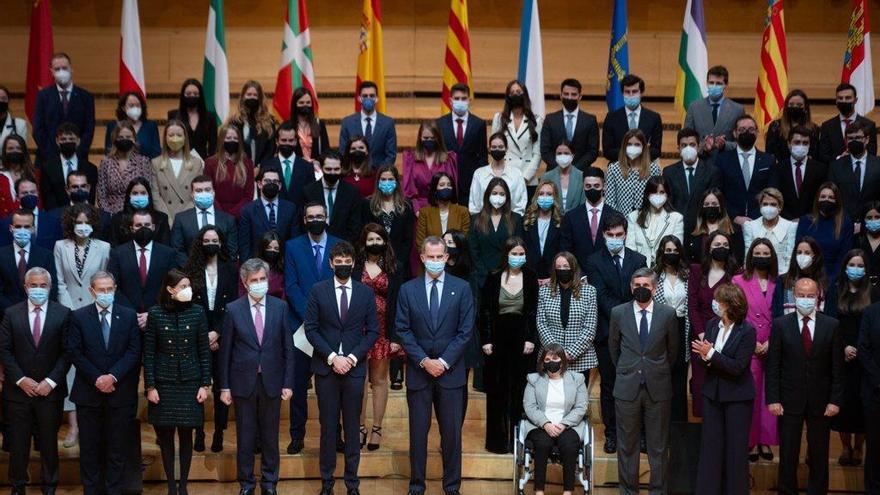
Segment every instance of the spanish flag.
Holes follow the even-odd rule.
[[[362,81],[371,81],[376,83],[378,87],[378,100],[375,109],[381,113],[385,112],[384,70],[380,0],[364,0],[359,40],[359,51],[357,67],[357,74],[355,92],[355,111],[360,112],[360,104],[358,90]]]
[[[788,89],[787,72],[787,55],[783,8],[783,0],[768,0],[768,7],[765,19],[765,28],[762,39],[759,74],[756,89],[755,116],[758,126],[762,129],[774,119],[780,115]]]
[[[466,83],[471,90],[471,98],[473,93],[469,31],[467,0],[451,0],[449,15],[443,74],[443,81],[441,101],[441,115],[451,112],[450,101],[450,88],[457,83]]]

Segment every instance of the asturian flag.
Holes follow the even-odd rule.
[[[678,74],[675,95],[675,107],[683,121],[690,104],[705,97],[707,93],[706,77],[708,69],[707,40],[705,26],[702,0],[688,0],[686,6],[680,44],[678,60]]]
[[[626,0],[615,0],[612,20],[611,43],[610,41],[606,87],[606,101],[609,112],[619,109],[623,106],[623,96],[620,82],[629,72],[628,41],[628,17]]]
[[[135,92],[144,97],[146,96],[139,19],[137,0],[123,0],[121,26],[119,77],[119,95],[129,92]]]
[[[537,0],[524,0],[523,4],[521,24],[519,62],[517,79],[526,85],[533,113],[537,115],[544,115],[544,89],[542,51],[538,4]]]
[[[854,0],[848,32],[848,37],[842,72],[841,82],[852,84],[857,89],[858,99],[856,105],[857,114],[865,115],[873,110],[875,102],[873,83],[869,22],[868,13],[868,0]]]

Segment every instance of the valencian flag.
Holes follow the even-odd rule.
[[[207,110],[216,113],[218,124],[225,121],[229,112],[229,82],[227,58],[225,44],[225,34],[223,8],[223,0],[210,0],[203,70],[203,83]]]
[[[29,120],[33,121],[33,115],[37,93],[45,87],[51,86],[54,81],[50,66],[52,55],[54,50],[52,25],[49,0],[35,0],[32,9],[27,70],[25,104],[26,114]]]
[[[378,100],[376,104],[376,112],[385,113],[384,65],[383,53],[380,0],[364,0],[359,39],[359,52],[357,66],[357,74],[355,90],[355,112],[361,111],[358,89],[362,81],[374,81],[378,87]]]
[[[523,4],[521,24],[519,62],[517,79],[524,83],[528,91],[532,109],[536,115],[544,115],[544,86],[543,73],[542,50],[538,4],[538,0],[524,0]]]
[[[864,115],[872,111],[875,103],[873,81],[868,10],[868,0],[854,0],[852,13],[849,26],[847,43],[842,72],[841,82],[851,84],[857,89],[858,99],[856,105],[856,110],[858,114]]]
[[[702,0],[688,0],[685,11],[678,58],[678,72],[675,95],[675,107],[683,121],[688,108],[692,102],[703,98],[707,95],[706,78],[708,67],[707,41]]]
[[[317,94],[315,88],[315,80],[312,51],[310,43],[310,33],[305,0],[289,0],[287,15],[284,26],[280,66],[277,78],[273,100],[273,107],[276,114],[283,120],[291,118],[290,114],[293,90],[300,87],[306,88],[311,95],[313,111],[317,114],[318,107]]]
[[[441,116],[451,112],[450,103],[450,88],[457,83],[466,83],[471,90],[471,98],[473,93],[470,45],[467,0],[451,0],[449,15],[443,73],[442,77],[443,81],[441,100]]]
[[[768,0],[768,5],[760,55],[760,65],[756,91],[757,95],[755,105],[755,117],[760,128],[762,129],[780,114],[788,88],[787,73],[787,56],[783,9],[783,0]]]
[[[130,92],[135,92],[145,98],[146,94],[141,42],[140,27],[137,0],[123,0],[121,27],[120,56],[119,69],[119,91],[120,95]]]
[[[606,87],[606,100],[609,112],[621,108],[623,104],[623,96],[620,81],[629,73],[627,11],[626,0],[615,0],[612,22],[612,30],[609,51]]]

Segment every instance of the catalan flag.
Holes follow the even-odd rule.
[[[291,119],[292,94],[293,90],[300,87],[306,88],[311,95],[313,111],[317,114],[318,108],[312,52],[310,41],[310,32],[305,0],[289,0],[283,31],[283,36],[280,65],[273,98],[273,110],[283,120]]]
[[[470,45],[467,0],[451,0],[448,24],[445,56],[444,61],[442,94],[441,99],[441,115],[451,112],[450,103],[450,88],[457,83],[466,83],[471,90],[471,98],[473,93]]]
[[[374,81],[378,87],[378,100],[376,104],[376,110],[381,113],[385,112],[384,66],[381,19],[381,0],[364,0],[359,39],[359,50],[355,91],[355,111],[360,112],[360,102],[358,90],[362,81]]]
[[[857,114],[865,115],[873,110],[875,101],[874,95],[868,11],[868,0],[853,0],[853,9],[849,25],[847,43],[843,66],[841,82],[852,84],[857,89],[858,99],[856,105]]]
[[[784,98],[788,91],[787,70],[787,55],[783,8],[783,0],[768,0],[768,5],[761,48],[759,73],[756,90],[757,94],[754,115],[758,124],[762,129],[774,119],[778,117],[784,104]]]
[[[678,59],[678,74],[675,95],[675,106],[683,122],[690,103],[705,97],[707,92],[706,77],[708,68],[707,39],[705,27],[703,4],[703,0],[688,0],[686,5]]]

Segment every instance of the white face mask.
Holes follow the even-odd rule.
[[[65,87],[70,80],[71,78],[71,71],[64,69],[60,69],[55,71],[54,72],[54,78],[57,84]]]
[[[193,296],[193,292],[192,287],[187,287],[182,289],[176,293],[173,297],[174,299],[180,302],[187,302],[191,301]]]
[[[505,195],[500,195],[492,194],[489,199],[492,206],[496,208],[501,208],[505,204],[507,199]]]
[[[760,208],[760,212],[763,218],[769,221],[774,219],[779,215],[779,210],[776,206],[763,206]]]
[[[809,150],[809,146],[805,145],[793,145],[791,148],[791,156],[797,160],[802,160],[806,158],[808,154]]]
[[[649,201],[651,205],[655,208],[662,208],[665,204],[667,200],[667,195],[662,193],[653,194],[649,195]]]
[[[126,110],[126,114],[128,118],[135,121],[139,120],[142,114],[142,110],[141,107],[128,107]]]
[[[571,165],[573,159],[573,155],[567,154],[556,154],[556,162],[561,168],[566,168]]]
[[[697,160],[698,152],[696,148],[692,146],[686,146],[680,150],[680,156],[685,163],[690,164],[694,163]]]
[[[643,149],[641,145],[628,145],[626,148],[626,154],[629,158],[629,159],[633,160],[639,157],[642,153],[642,149]]]
[[[796,261],[798,265],[802,270],[810,267],[813,261],[813,257],[808,254],[797,254],[796,257]]]

